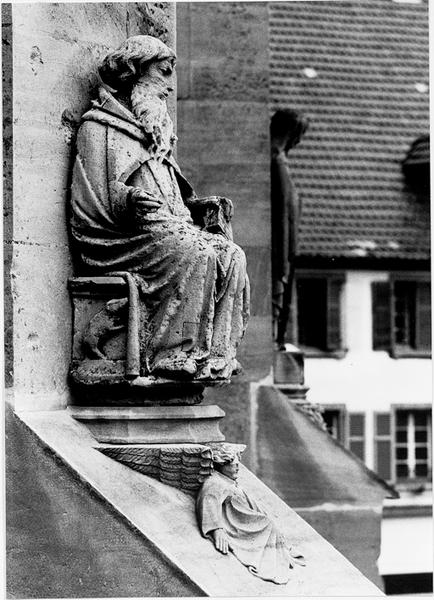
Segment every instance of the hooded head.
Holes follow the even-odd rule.
[[[117,92],[129,91],[134,83],[141,77],[148,67],[150,62],[166,60],[171,64],[173,70],[176,57],[176,53],[159,39],[148,35],[140,35],[129,38],[116,50],[108,54],[99,66],[98,71],[102,81]]]
[[[270,127],[271,146],[277,149],[282,148],[286,153],[297,145],[308,129],[309,125],[309,120],[301,112],[291,109],[280,109],[275,112],[271,120]]]
[[[107,55],[99,67],[99,73],[102,81],[113,89],[114,93],[121,102],[127,105],[141,125],[148,141],[148,150],[156,159],[161,159],[171,152],[176,141],[173,124],[167,109],[166,98],[174,90],[173,81],[173,73],[176,57],[175,52],[158,39],[151,36],[143,35],[129,38],[115,51]]]

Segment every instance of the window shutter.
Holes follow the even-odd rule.
[[[427,282],[418,282],[416,292],[416,349],[431,349],[431,301],[430,284]]]
[[[386,480],[392,480],[392,449],[391,426],[391,417],[389,413],[374,413],[374,423],[375,461],[375,470],[380,477]]]
[[[363,461],[365,460],[365,451],[364,447],[365,443],[365,413],[349,413],[349,450]]]
[[[341,323],[341,307],[340,302],[341,290],[343,281],[340,279],[328,278],[327,293],[327,350],[338,350],[342,348]]]
[[[389,282],[372,282],[372,302],[373,324],[373,350],[390,350],[391,346],[391,290]]]
[[[289,309],[288,321],[287,325],[286,340],[295,345],[298,345],[298,339],[297,316],[297,300],[296,281],[295,276],[292,282],[292,300]]]

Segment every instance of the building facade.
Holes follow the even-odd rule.
[[[309,400],[321,406],[329,433],[401,493],[399,516],[393,515],[395,529],[411,519],[419,518],[428,532],[430,519],[432,461],[431,312],[430,257],[428,42],[428,3],[424,1],[369,0],[365,2],[316,3],[300,2],[270,3],[272,111],[285,107],[305,112],[311,125],[302,143],[290,153],[291,173],[302,203],[294,299],[287,339],[304,351],[306,384],[310,387]],[[392,508],[384,507],[383,542],[380,571],[392,590],[391,575],[432,570],[429,558],[416,566],[391,567]],[[431,542],[425,532],[424,542],[429,549]]]

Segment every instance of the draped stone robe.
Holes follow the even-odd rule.
[[[77,153],[73,173],[71,213],[71,230],[87,274],[103,274],[115,271],[128,271],[134,274],[146,309],[146,327],[141,332],[142,374],[162,369],[180,370],[187,359],[194,359],[198,367],[196,378],[229,378],[235,365],[236,349],[244,333],[248,317],[249,289],[243,250],[222,236],[203,231],[193,223],[188,206],[197,198],[170,154],[161,160],[154,159],[147,150],[143,131],[132,113],[102,87],[99,102],[94,102],[93,108],[83,115],[77,138]],[[161,200],[162,206],[155,212],[137,211],[130,197],[134,187],[148,191]]]
[[[286,584],[290,577],[289,569],[296,564],[304,565],[303,557],[287,545],[285,538],[280,534],[271,520],[256,502],[230,478],[218,472],[214,472],[205,481],[199,492],[196,503],[196,512],[201,533],[205,536],[209,536],[213,530],[220,528],[224,529],[228,537],[230,549],[239,561],[249,568],[251,573],[265,580],[280,584]]]

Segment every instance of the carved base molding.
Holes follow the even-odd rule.
[[[195,381],[190,382],[151,377],[137,377],[131,380],[126,379],[124,375],[125,368],[124,361],[95,360],[87,359],[80,362],[73,362],[70,371],[70,382],[75,405],[96,406],[159,406],[192,405],[199,404],[203,398],[204,385]]]
[[[206,405],[204,406],[163,406],[141,407],[111,407],[95,406],[91,407],[75,406],[70,406],[68,410],[75,419],[85,424],[97,441],[104,443],[125,444],[162,444],[219,442],[225,439],[219,428],[219,423],[225,414],[217,405]]]
[[[274,387],[279,390],[292,400],[299,400],[307,402],[306,397],[310,387],[300,384],[274,384]]]

